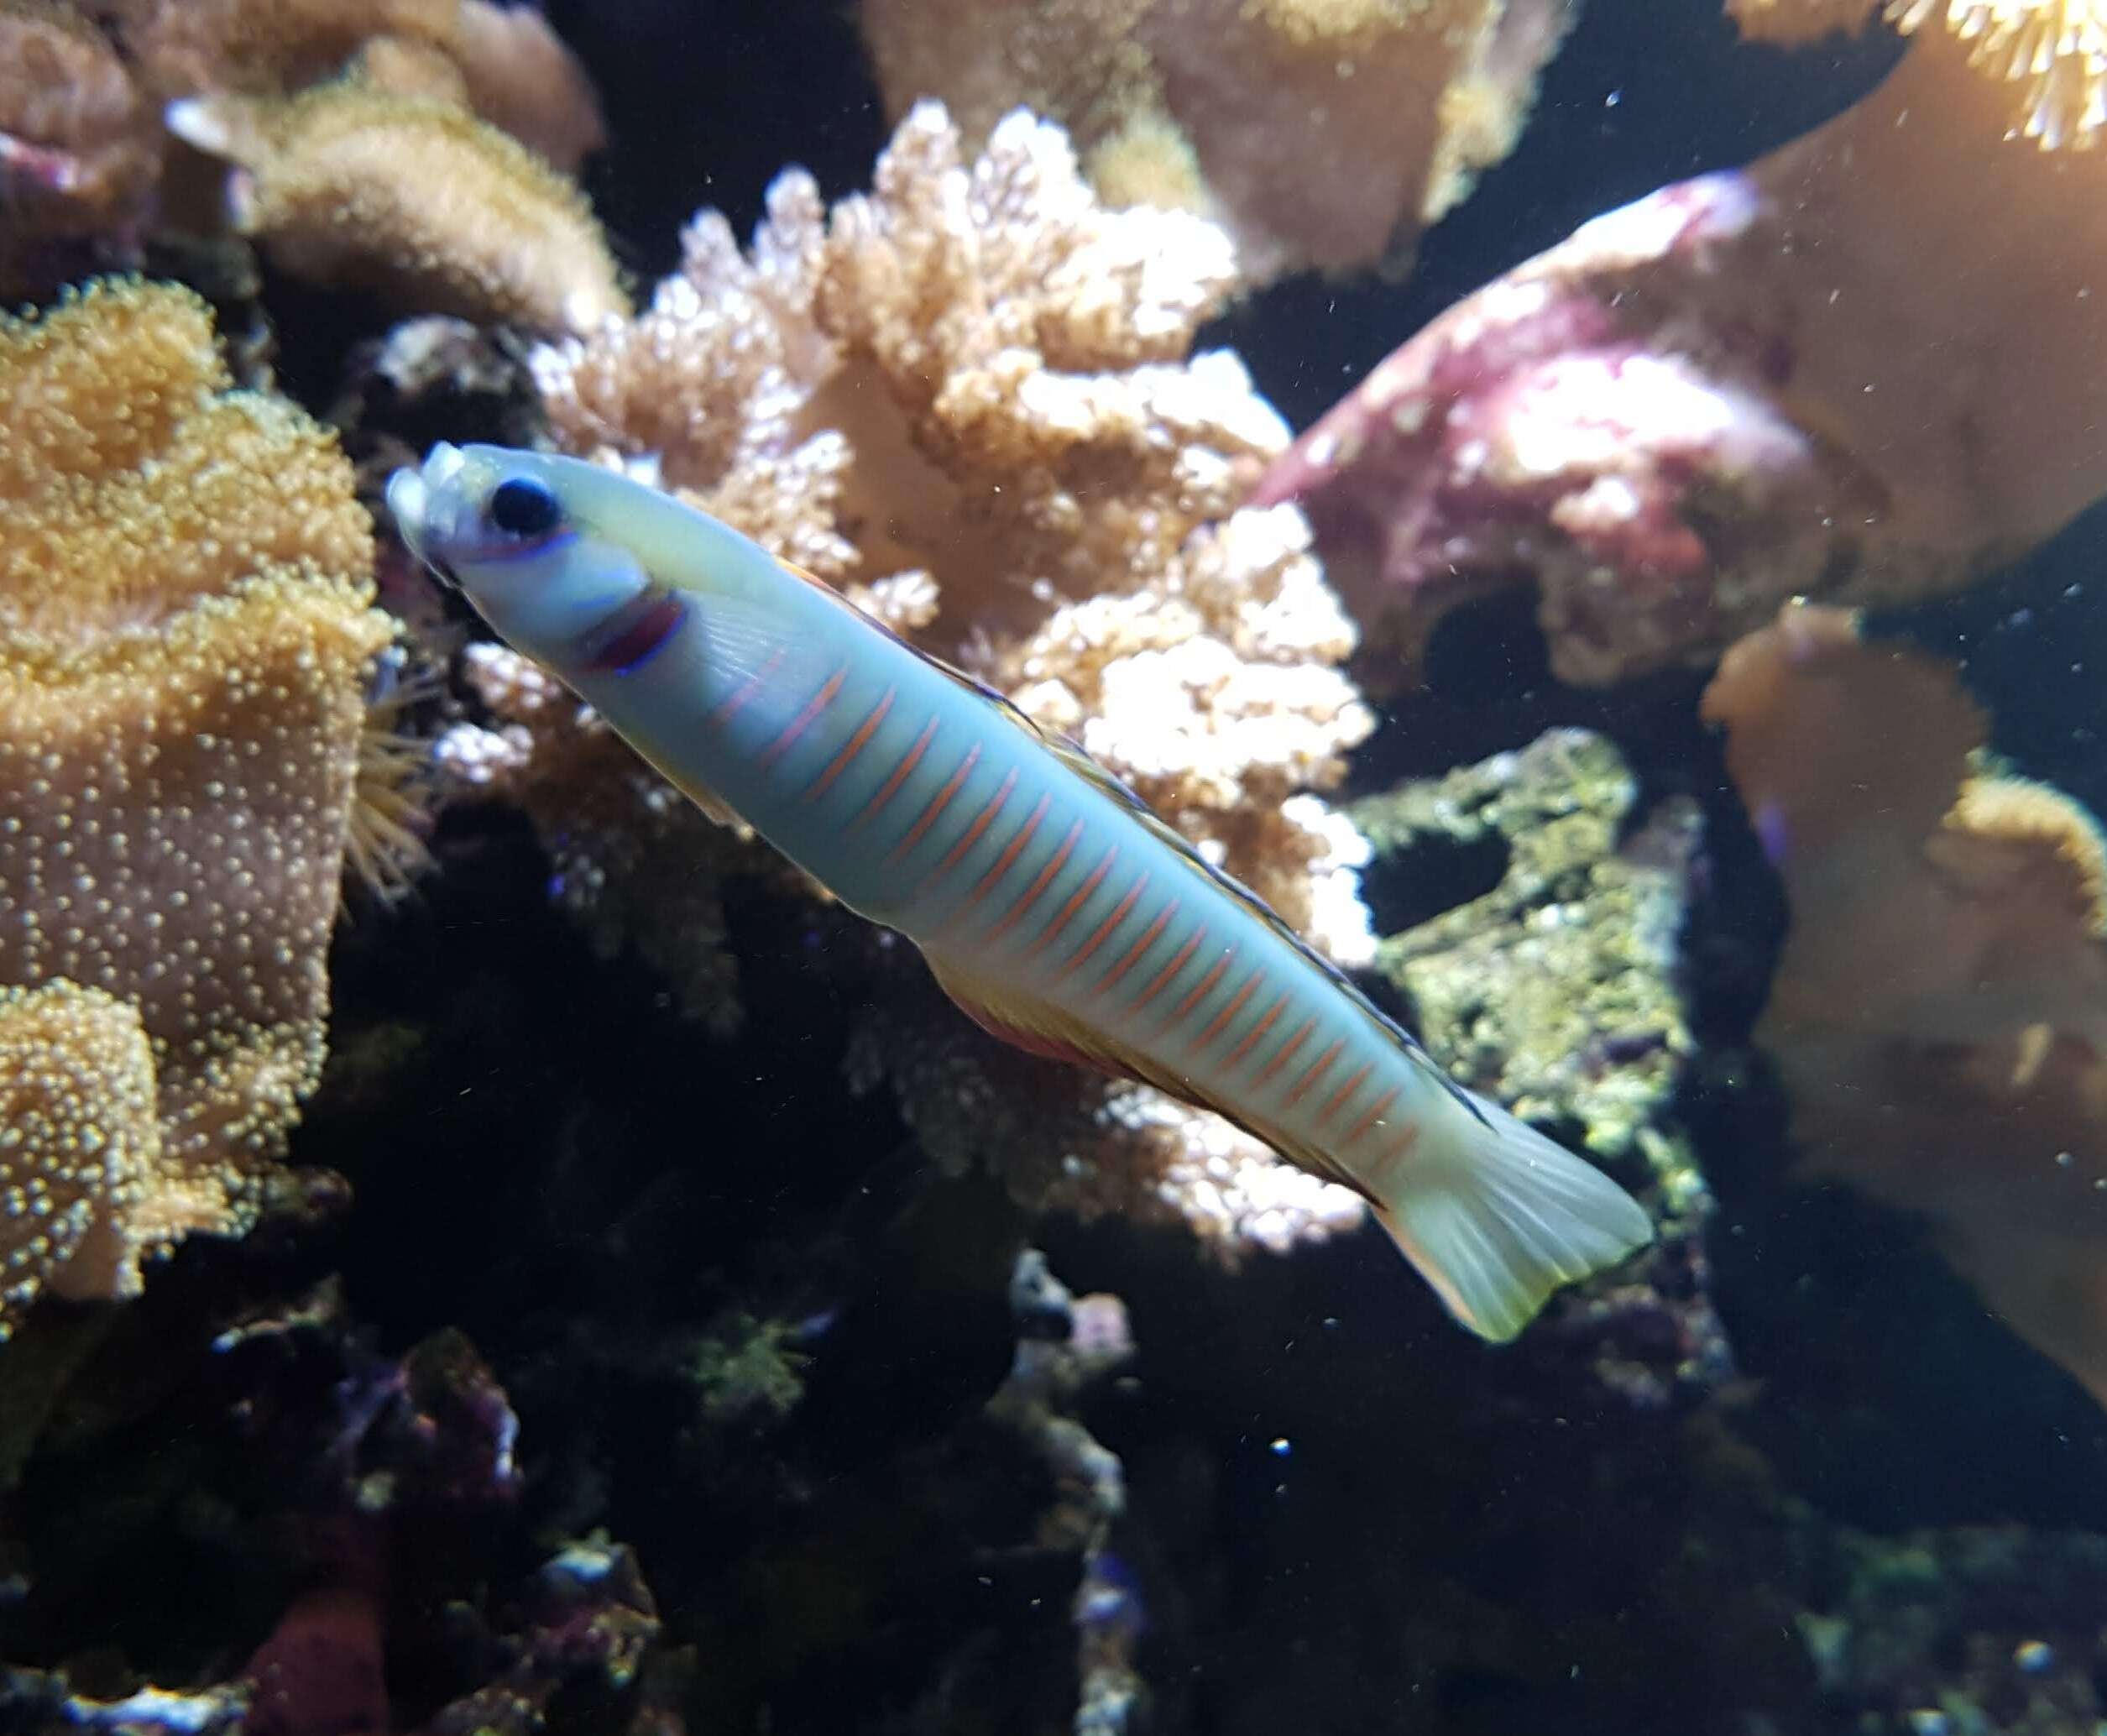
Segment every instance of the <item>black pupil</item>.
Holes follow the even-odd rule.
[[[510,535],[524,536],[543,536],[556,528],[560,518],[560,509],[555,497],[542,484],[526,478],[511,478],[499,484],[490,495],[488,514],[495,527]]]

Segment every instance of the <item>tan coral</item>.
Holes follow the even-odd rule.
[[[437,99],[503,128],[566,173],[604,141],[604,125],[590,81],[536,8],[499,6],[491,0],[0,0],[0,197],[9,219],[0,229],[0,290],[42,295],[89,271],[137,263],[151,228],[207,228],[217,224],[223,200],[195,161],[176,160],[165,181],[164,115],[192,113],[185,102],[240,95],[280,97],[356,68],[377,86]]]
[[[750,254],[714,212],[690,226],[683,268],[635,319],[537,353],[535,364],[554,430],[572,450],[643,468],[877,610],[918,643],[1005,690],[1043,724],[1073,732],[1215,860],[1251,882],[1336,957],[1365,961],[1373,945],[1355,886],[1361,840],[1319,797],[1373,719],[1338,667],[1354,637],[1314,559],[1299,514],[1239,510],[1247,477],[1287,437],[1232,355],[1186,356],[1195,332],[1236,283],[1235,259],[1222,232],[1184,212],[1108,211],[1094,199],[1059,129],[1014,115],[971,161],[941,109],[924,104],[903,122],[865,196],[826,209],[808,175],[779,177]],[[827,954],[873,970],[887,1014],[859,1043],[865,1076],[889,1075],[940,1162],[998,1162],[1024,1196],[1180,1210],[1213,1232],[1279,1242],[1359,1220],[1359,1202],[1294,1180],[1248,1137],[1163,1098],[1001,1052],[935,1000],[909,1018],[897,948],[875,960],[850,940]],[[575,707],[522,680],[516,659],[479,651],[469,667],[495,727],[454,731],[445,752],[457,782],[521,800],[560,857],[560,886],[603,942],[625,933],[656,952],[696,1010],[718,1015],[733,978],[702,900],[729,874],[768,873],[761,848],[715,837]],[[976,1107],[995,1101],[1017,1111],[1013,1143]]]
[[[285,1133],[320,1075],[327,999],[326,949],[336,908],[369,668],[392,629],[371,604],[371,530],[354,498],[350,468],[322,431],[280,401],[227,391],[202,304],[170,287],[126,284],[98,285],[37,322],[0,325],[0,402],[39,404],[0,443],[0,984],[36,989],[67,981],[128,1008],[150,1049],[159,1163],[112,1218],[123,1243],[152,1252],[193,1231],[238,1233],[261,1210]],[[17,1144],[0,1167],[8,1186],[51,1156]],[[107,1008],[82,1028],[108,1033]]]
[[[395,89],[446,97],[509,132],[566,173],[605,140],[604,125],[591,82],[536,6],[500,6],[489,0],[120,0],[112,24],[117,39],[157,97],[163,100],[206,94],[287,95],[358,66]]]
[[[1258,280],[1304,265],[1338,269],[1407,257],[1420,230],[1461,198],[1477,173],[1508,154],[1534,98],[1536,75],[1560,43],[1574,9],[1568,0],[1038,0],[996,7],[962,0],[862,0],[860,20],[890,108],[901,115],[920,97],[946,101],[970,138],[984,137],[1008,108],[1022,103],[1064,123],[1106,198],[1172,200],[1221,221],[1235,236],[1247,269]]]
[[[7,233],[0,246],[0,270],[17,275],[33,244],[107,232],[124,236],[140,222],[159,170],[155,118],[113,46],[101,31],[73,13],[38,0],[0,0],[0,198],[8,210]]]
[[[455,34],[459,0],[119,0],[113,19],[116,34],[133,60],[149,70],[158,92],[170,97],[207,92],[275,92],[295,90],[334,75],[370,39],[384,36],[443,48]]]
[[[170,123],[191,142],[238,162],[249,176],[240,222],[284,270],[311,281],[367,289],[405,307],[488,321],[512,321],[549,332],[583,332],[628,309],[606,242],[580,192],[509,136],[443,100],[379,91],[354,81],[318,86],[295,98],[196,98],[172,106]]]
[[[1948,665],[1901,647],[1861,645],[1848,614],[1801,606],[1732,649],[1704,698],[1707,716],[1728,725],[1728,766],[1786,891],[1792,924],[1757,1034],[1790,1091],[1805,1176],[1838,1178],[1929,1219],[1940,1244],[1998,1312],[2107,1402],[2107,959],[2098,829],[2067,797],[1973,771],[1987,723]]]

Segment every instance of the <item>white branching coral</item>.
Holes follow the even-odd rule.
[[[568,449],[640,469],[830,582],[900,632],[1010,694],[1041,724],[1074,734],[1214,860],[1244,878],[1336,956],[1364,961],[1372,946],[1352,881],[1360,840],[1319,798],[1373,720],[1340,667],[1355,641],[1295,510],[1242,510],[1249,484],[1289,437],[1231,353],[1187,354],[1236,280],[1223,232],[1188,213],[1102,207],[1059,128],[1014,113],[970,163],[944,110],[925,103],[908,115],[876,168],[873,191],[829,208],[801,170],[778,177],[752,248],[742,253],[721,216],[704,212],[687,231],[683,265],[640,315],[536,353],[535,371],[556,436]],[[723,874],[769,871],[759,847],[708,827],[634,761],[608,775],[619,747],[572,703],[526,689],[485,652],[472,674],[491,727],[455,733],[446,750],[459,781],[520,802],[558,855],[562,888],[604,944],[625,933],[664,963],[698,1012],[732,1018],[714,892]],[[1162,1205],[1165,1190],[1212,1227],[1242,1232],[1273,1209],[1222,1206],[1222,1163],[1254,1173],[1274,1162],[1257,1143],[1179,1105],[995,1050],[948,1009],[903,1017],[897,970],[887,970],[885,1022],[859,1045],[865,1071],[889,1077],[939,1162],[999,1163],[1029,1196]],[[991,1100],[1034,1106],[1012,1121],[980,1112]],[[1270,1198],[1257,1182],[1227,1188],[1236,1200]]]

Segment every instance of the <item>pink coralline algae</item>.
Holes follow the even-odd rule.
[[[1723,174],[1678,185],[1585,226],[1565,243],[1461,302],[1393,354],[1268,472],[1257,498],[1299,500],[1315,524],[1330,572],[1368,629],[1369,677],[1378,687],[1409,679],[1429,632],[1450,608],[1498,586],[1534,580],[1559,674],[1593,683],[1702,654],[1777,599],[1772,579],[1791,573],[1802,588],[1825,565],[1840,500],[1819,445],[1772,400],[1791,365],[1789,347],[1760,323],[1705,318],[1701,298],[1740,279],[1749,236],[1765,227],[1763,196],[1744,175]]]
[[[1451,308],[1399,348],[1268,470],[1255,499],[1299,502],[1312,519],[1328,571],[1365,628],[1361,675],[1378,688],[1407,684],[1431,628],[1451,606],[1506,584],[1534,583],[1556,672],[1585,684],[1708,659],[1797,594],[1851,604],[1896,602],[1957,588],[2059,529],[2107,487],[2095,404],[2098,358],[2107,353],[2107,310],[2092,290],[2099,259],[2099,156],[2016,135],[2008,89],[1969,60],[1968,45],[1939,31],[1921,34],[1889,80],[1848,112],[1747,168],[1676,184],[1599,218]]]

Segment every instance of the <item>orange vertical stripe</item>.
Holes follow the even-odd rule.
[[[808,802],[818,799],[851,764],[871,740],[894,702],[897,689],[889,687],[881,700],[817,780],[804,792],[803,799]]]
[[[1372,1069],[1372,1062],[1363,1065],[1336,1090],[1320,1111],[1317,1120],[1320,1127],[1339,1111],[1365,1081]]]
[[[1240,1064],[1278,1019],[1292,998],[1292,991],[1284,991],[1250,1032],[1247,1033],[1224,1059],[1222,1065],[1225,1071]]]
[[[976,883],[967,901],[968,907],[976,902],[1008,872],[1029,841],[1050,805],[1050,796],[1043,793],[1030,815],[1004,850],[996,861]]]
[[[1227,949],[1181,1001],[1159,1027],[1159,1033],[1167,1033],[1174,1027],[1205,995],[1210,992],[1233,961],[1237,949],[1232,946]]]
[[[897,863],[909,854],[936,822],[970,775],[983,750],[979,742],[973,745],[951,776],[928,803],[919,817],[891,852],[889,860]]]
[[[986,938],[991,942],[1001,937],[1016,923],[1059,872],[1083,829],[1084,822],[1080,818],[1074,821],[1064,841],[1030,886]]]
[[[1373,1127],[1399,1095],[1399,1089],[1393,1086],[1383,1093],[1349,1131],[1342,1142],[1341,1149],[1349,1148]]]
[[[1141,996],[1128,1009],[1130,1013],[1140,1012],[1184,966],[1206,939],[1206,930],[1203,928],[1196,931],[1148,985]]]
[[[817,693],[758,757],[763,766],[772,764],[788,750],[820,715],[829,708],[842,687],[847,671],[846,664],[830,677]]]
[[[1252,975],[1190,1046],[1195,1050],[1203,1048],[1225,1029],[1243,1007],[1257,986],[1264,971],[1262,965]]]
[[[1116,845],[1109,847],[1102,859],[1030,949],[1027,956],[1034,956],[1051,947],[1080,907],[1095,892],[1106,876],[1118,852]]]
[[[851,828],[860,826],[872,818],[886,805],[911,774],[923,756],[938,727],[938,719],[933,716],[918,739],[899,763],[884,786],[850,822]]]
[[[715,724],[726,722],[765,688],[770,677],[783,660],[783,653],[779,650],[772,652],[761,666],[732,694],[714,709],[709,714],[709,721]]]
[[[932,877],[933,881],[949,872],[970,850],[983,834],[1013,791],[1018,776],[1013,768],[1006,776],[1000,787],[970,824],[962,836],[938,864]]]
[[[1094,996],[1103,994],[1119,982],[1138,959],[1153,944],[1173,918],[1179,907],[1178,900],[1173,899],[1162,910],[1142,934],[1130,947],[1126,953],[1094,986],[1091,991]]]
[[[1057,975],[1056,980],[1062,980],[1088,962],[1102,944],[1128,916],[1148,883],[1149,876],[1144,871],[1116,906],[1084,944],[1064,965]]]
[[[1317,1016],[1312,1013],[1290,1036],[1254,1078],[1252,1083],[1254,1086],[1264,1085],[1279,1070],[1307,1038],[1317,1022]]]
[[[1331,1067],[1345,1045],[1345,1038],[1339,1038],[1313,1062],[1289,1094],[1285,1101],[1288,1106],[1293,1106]]]

